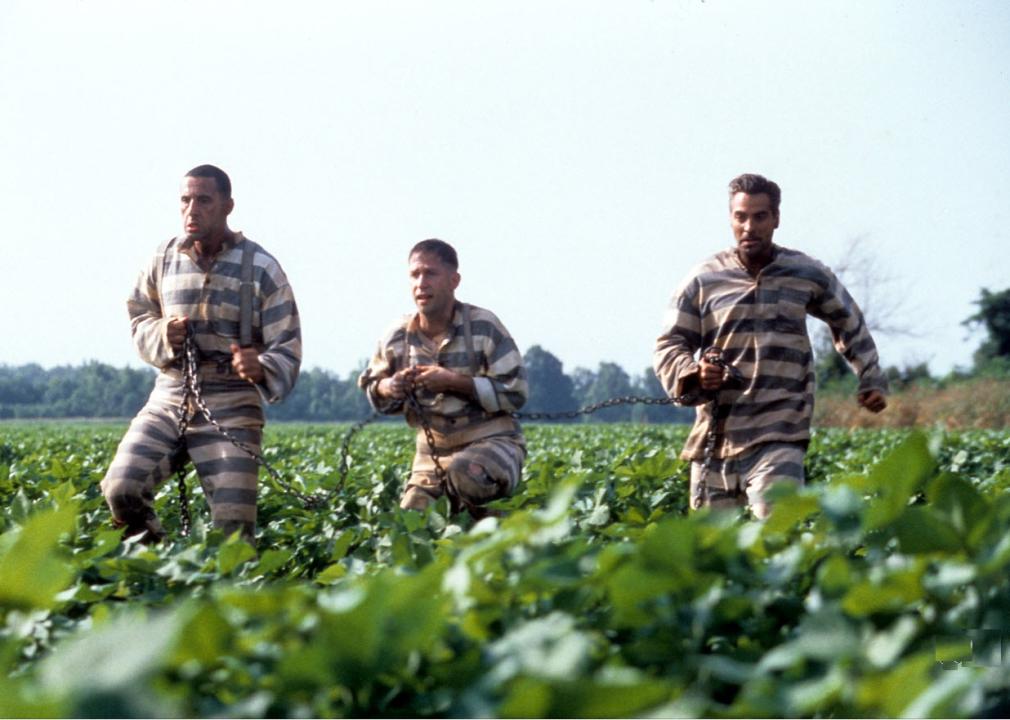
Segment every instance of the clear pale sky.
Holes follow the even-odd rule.
[[[1010,2],[824,2],[634,1],[620,2],[340,2],[8,0],[0,4],[0,211],[3,220],[0,363],[78,364],[88,359],[140,367],[131,342],[124,298],[158,243],[180,231],[177,203],[180,176],[198,163],[216,163],[232,176],[236,205],[231,224],[272,251],[290,277],[303,316],[304,365],[348,373],[372,353],[384,327],[413,308],[407,289],[406,253],[417,240],[438,236],[457,246],[461,260],[460,298],[495,310],[523,349],[540,343],[572,369],[612,360],[636,375],[648,366],[669,295],[694,264],[731,243],[725,186],[739,172],[761,172],[783,186],[782,220],[775,241],[836,265],[852,238],[861,237],[876,271],[892,280],[875,290],[904,296],[904,312],[888,321],[916,328],[917,337],[877,337],[885,366],[927,362],[936,374],[969,364],[982,335],[961,327],[981,289],[1010,287],[1010,189]]]

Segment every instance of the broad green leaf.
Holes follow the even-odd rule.
[[[196,660],[206,667],[216,661],[229,651],[231,628],[214,605],[202,604],[187,618],[181,622],[181,627],[173,658],[177,665],[190,660]]]
[[[914,432],[888,456],[874,467],[869,476],[869,487],[876,492],[877,498],[867,508],[863,517],[863,526],[865,530],[876,530],[887,526],[900,516],[907,506],[909,500],[915,492],[919,490],[935,470],[935,462],[929,452],[927,438],[922,432]]]
[[[574,717],[597,718],[630,717],[639,716],[669,700],[675,695],[673,688],[661,680],[642,679],[636,682],[620,683],[583,679],[568,681],[542,681],[523,679],[510,688],[510,693],[503,702],[500,710],[502,717]]]
[[[291,551],[284,549],[270,549],[263,552],[256,566],[256,570],[257,574],[261,574],[268,575],[281,568],[291,559],[292,555]]]
[[[827,596],[838,596],[844,594],[852,585],[855,576],[847,559],[839,555],[832,555],[818,568],[817,577],[818,585]]]
[[[967,537],[974,528],[985,522],[990,511],[990,504],[976,489],[963,479],[948,473],[944,473],[930,483],[927,495],[931,506],[938,515],[942,516],[961,537]]]
[[[819,510],[819,504],[816,497],[796,494],[792,494],[774,501],[771,514],[765,522],[763,532],[765,536],[776,534],[785,533],[796,528],[798,524]]]
[[[242,539],[238,530],[220,546],[218,553],[218,571],[225,576],[230,574],[240,565],[256,557],[256,553],[252,546]]]
[[[344,577],[347,573],[347,568],[338,563],[334,563],[318,574],[315,578],[315,582],[326,585],[334,583]]]
[[[97,629],[78,635],[41,663],[39,675],[43,688],[52,693],[69,697],[74,707],[73,715],[84,716],[102,710],[131,715],[163,716],[177,714],[167,699],[151,692],[148,680],[165,662],[168,651],[175,639],[180,623],[178,613],[163,613],[152,616],[138,611],[121,615]]]
[[[29,517],[22,527],[9,531],[10,537],[3,544],[8,548],[0,558],[0,607],[31,608],[48,608],[54,604],[56,594],[67,587],[74,576],[74,569],[57,546],[60,537],[74,528],[76,508],[72,503],[55,510],[46,510]]]
[[[853,617],[864,617],[879,612],[893,612],[898,611],[923,598],[924,594],[921,570],[904,570],[891,573],[880,583],[865,580],[852,587],[842,600],[842,608]]]
[[[911,554],[945,552],[943,553],[958,553],[963,547],[958,529],[937,514],[932,508],[922,507],[909,507],[896,522],[894,528],[902,552]]]

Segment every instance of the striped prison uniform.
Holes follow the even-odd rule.
[[[438,345],[421,332],[417,314],[404,317],[387,332],[359,381],[375,411],[386,414],[405,413],[408,424],[418,429],[414,462],[400,504],[404,509],[422,509],[446,492],[472,507],[513,493],[518,483],[527,448],[519,424],[509,415],[524,404],[529,394],[526,373],[518,346],[497,317],[489,310],[456,302],[449,332]],[[374,390],[378,382],[404,368],[421,365],[437,365],[474,378],[475,398],[417,388],[414,393],[430,424],[440,463],[445,470],[450,488],[440,487],[435,474],[435,465],[419,418],[400,400],[379,397]]]
[[[153,537],[162,535],[161,526],[153,510],[154,493],[161,481],[171,474],[175,462],[186,458],[172,458],[177,445],[183,386],[180,353],[176,353],[167,341],[167,323],[173,316],[188,316],[200,360],[199,372],[202,394],[216,420],[240,441],[259,453],[264,418],[261,401],[278,402],[293,389],[301,363],[301,342],[299,316],[292,290],[278,262],[258,245],[237,233],[225,243],[208,272],[200,268],[191,242],[174,238],[161,246],[140,277],[127,303],[134,342],[141,358],[161,370],[147,404],[133,420],[100,486],[116,522],[134,532],[149,531]],[[255,531],[258,466],[252,458],[225,438],[191,406],[191,421],[186,432],[185,448],[196,469],[211,510],[214,525],[229,533],[238,528],[250,542]],[[239,342],[241,264],[246,243],[252,247],[252,339],[266,378],[257,386],[236,376],[232,367],[230,345]]]
[[[696,405],[696,420],[682,453],[684,459],[701,462],[713,411],[709,398],[698,386],[696,354],[713,345],[722,349],[724,360],[739,369],[744,379],[740,385],[725,387],[718,392],[716,458],[735,458],[765,443],[797,443],[803,450],[809,442],[815,383],[812,351],[806,325],[807,314],[827,322],[836,348],[859,377],[859,392],[876,389],[886,393],[888,384],[879,364],[877,350],[859,307],[833,273],[825,265],[800,252],[773,245],[773,260],[754,277],[747,272],[733,248],[722,251],[695,268],[672,298],[654,353],[654,370],[670,397],[686,397],[686,403]],[[802,463],[781,473],[803,483]]]

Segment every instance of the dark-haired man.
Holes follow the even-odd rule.
[[[460,281],[456,251],[446,242],[432,238],[416,244],[407,256],[410,285],[417,312],[401,319],[388,331],[359,381],[374,409],[385,414],[405,413],[408,424],[418,429],[415,459],[400,505],[405,509],[422,509],[446,493],[455,510],[466,509],[475,517],[484,516],[483,504],[511,494],[518,483],[526,450],[520,427],[510,415],[525,403],[528,391],[525,369],[517,345],[497,317],[490,311],[455,300],[455,291]],[[440,464],[446,472],[444,482],[440,482],[420,418],[405,400],[412,391],[429,424]]]
[[[778,185],[759,175],[745,173],[730,182],[730,221],[736,244],[696,266],[675,293],[654,352],[654,369],[669,396],[697,405],[696,421],[681,456],[692,461],[690,507],[749,505],[756,517],[765,518],[771,509],[765,493],[776,482],[804,483],[803,462],[809,438],[814,399],[813,355],[805,325],[808,313],[828,323],[837,349],[859,377],[858,403],[874,413],[886,408],[887,380],[881,369],[876,348],[859,307],[829,268],[802,253],[773,244],[773,233],[779,227],[781,193]],[[706,443],[712,430],[715,443],[706,458]]]
[[[145,542],[160,539],[164,533],[153,509],[154,490],[178,465],[180,413],[184,387],[182,369],[184,340],[189,331],[197,348],[202,395],[216,420],[235,438],[258,453],[264,419],[261,401],[277,402],[293,390],[302,360],[299,317],[292,290],[278,262],[260,246],[227,226],[234,205],[229,177],[216,166],[202,165],[190,170],[181,181],[180,208],[184,234],[162,244],[141,274],[127,303],[134,343],[142,359],[160,370],[150,399],[131,424],[101,485],[115,523],[129,535],[143,534]],[[251,543],[255,533],[258,466],[253,458],[222,435],[191,403],[183,447],[195,466],[211,510],[214,526],[229,534],[237,530]]]

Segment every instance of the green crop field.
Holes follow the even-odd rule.
[[[369,426],[352,443],[350,475],[322,510],[307,510],[261,473],[258,551],[207,528],[205,503],[191,474],[194,536],[180,539],[175,489],[167,483],[156,501],[171,540],[153,548],[119,539],[97,488],[125,425],[0,425],[0,505],[0,716],[438,716],[718,716],[1005,716],[1010,706],[1010,431],[920,432],[880,430],[818,432],[808,454],[808,488],[782,491],[771,517],[761,524],[740,513],[686,513],[687,466],[677,458],[685,427],[581,425],[527,427],[530,455],[518,495],[499,504],[507,516],[474,524],[465,516],[450,516],[444,500],[424,514],[398,511],[396,501],[412,455],[413,435],[402,426]],[[295,487],[307,491],[334,486],[343,427],[272,426],[265,437],[266,456]]]

